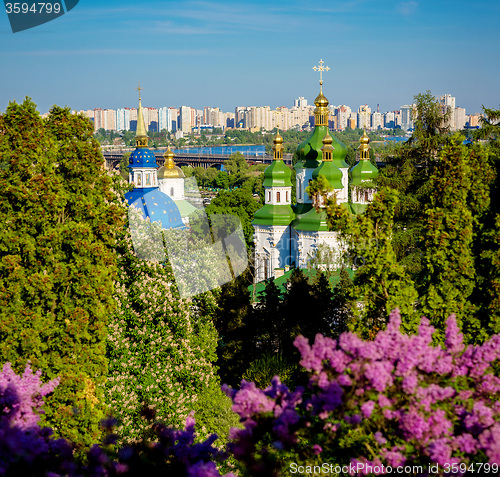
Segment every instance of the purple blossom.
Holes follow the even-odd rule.
[[[368,419],[371,415],[373,411],[375,406],[375,402],[371,400],[366,402],[361,406],[361,411],[364,417]]]

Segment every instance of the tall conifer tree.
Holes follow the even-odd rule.
[[[99,422],[104,414],[103,386],[107,369],[105,346],[107,321],[114,309],[113,284],[116,274],[115,236],[123,225],[123,212],[113,191],[111,178],[105,172],[98,143],[92,138],[93,126],[88,119],[71,113],[68,108],[53,107],[48,118],[42,119],[31,100],[26,99],[22,105],[11,103],[0,119],[0,153],[6,166],[0,170],[0,313],[0,360],[11,362],[19,372],[29,359],[35,369],[41,368],[48,378],[60,377],[61,383],[46,401],[44,423],[53,427],[58,435],[69,439],[81,446],[95,442],[100,433]]]

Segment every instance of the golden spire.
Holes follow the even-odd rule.
[[[140,88],[140,82],[137,89],[139,93],[139,105],[137,113],[137,117],[136,140],[136,147],[148,147],[148,137],[146,131],[141,102],[141,91],[144,88]]]
[[[284,150],[283,143],[283,139],[280,135],[279,133],[279,129],[278,128],[277,133],[277,134],[273,142],[274,142],[273,150],[274,152],[274,159],[275,161],[284,159],[283,158],[283,148]]]
[[[322,59],[321,59],[318,66],[314,66],[313,69],[320,72],[320,92],[314,102],[317,108],[314,110],[315,118],[315,126],[328,126],[328,105],[329,103],[327,99],[323,94],[322,89],[323,79],[322,75],[324,71],[329,71],[330,67],[325,67]]]
[[[333,140],[331,136],[328,131],[327,132],[323,139],[322,138],[323,147],[321,148],[322,154],[322,160],[326,162],[334,160],[333,159],[333,155],[334,147],[332,146]]]
[[[369,160],[369,151],[370,147],[369,144],[370,140],[366,133],[366,130],[364,130],[363,135],[360,139],[360,145],[358,148],[360,151],[360,160]]]

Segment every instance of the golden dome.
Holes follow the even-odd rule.
[[[332,161],[332,154],[334,150],[334,147],[332,146],[333,140],[328,131],[325,136],[324,136],[322,140],[323,146],[321,150],[323,154],[323,161]]]
[[[283,143],[283,139],[280,135],[278,130],[277,134],[274,140],[274,143],[277,144],[281,144]]]
[[[319,108],[324,108],[328,107],[329,103],[328,99],[323,95],[322,88],[320,88],[320,92],[318,96],[316,98],[314,102],[315,105]]]
[[[360,144],[369,144],[370,140],[366,133],[366,131],[365,129],[363,135],[360,139]]]
[[[165,165],[159,168],[157,174],[158,179],[171,178],[184,178],[185,176],[183,172],[179,166],[175,166],[174,157],[174,153],[170,150],[169,146],[167,150],[164,154],[165,161]]]

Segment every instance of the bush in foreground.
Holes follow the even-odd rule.
[[[433,327],[423,318],[417,336],[400,334],[400,315],[397,310],[391,314],[387,329],[378,333],[374,341],[364,341],[352,333],[343,333],[337,342],[318,334],[313,345],[300,336],[294,341],[302,356],[301,365],[309,371],[309,380],[306,386],[290,390],[275,376],[270,386],[263,390],[257,388],[254,383],[243,381],[239,390],[225,389],[233,401],[233,410],[239,414],[245,428],[233,430],[227,451],[240,463],[241,475],[277,476],[302,471],[313,473],[313,465],[345,466],[365,475],[372,474],[374,469],[402,466],[421,466],[416,475],[437,475],[428,467],[439,465],[438,471],[441,476],[449,469],[455,475],[464,475],[472,469],[479,472],[479,464],[489,463],[482,471],[497,474],[500,461],[500,381],[498,370],[500,354],[500,334],[481,345],[465,347],[454,317],[448,318],[444,348],[432,346]],[[20,416],[38,410],[42,401],[32,401],[35,394],[45,395],[51,388],[43,388],[37,374],[37,384],[29,390],[18,392],[26,384],[6,366],[0,376],[2,456],[5,474],[15,475],[18,469],[26,469],[37,460],[45,465],[43,470],[65,475],[134,475],[138,473],[199,477],[220,477],[217,465],[228,456],[212,446],[215,436],[202,443],[195,443],[194,420],[188,417],[185,430],[176,431],[159,424],[153,427],[155,438],[118,449],[114,448],[114,435],[109,434],[103,445],[91,447],[85,464],[76,462],[64,441],[53,441],[48,431],[37,428],[36,419],[28,419],[32,424],[26,429]],[[18,449],[5,460],[5,440],[12,429],[20,436],[13,447]],[[39,439],[44,445],[32,446],[29,439]],[[16,409],[27,409],[21,415]],[[36,474],[43,475],[38,466]]]

